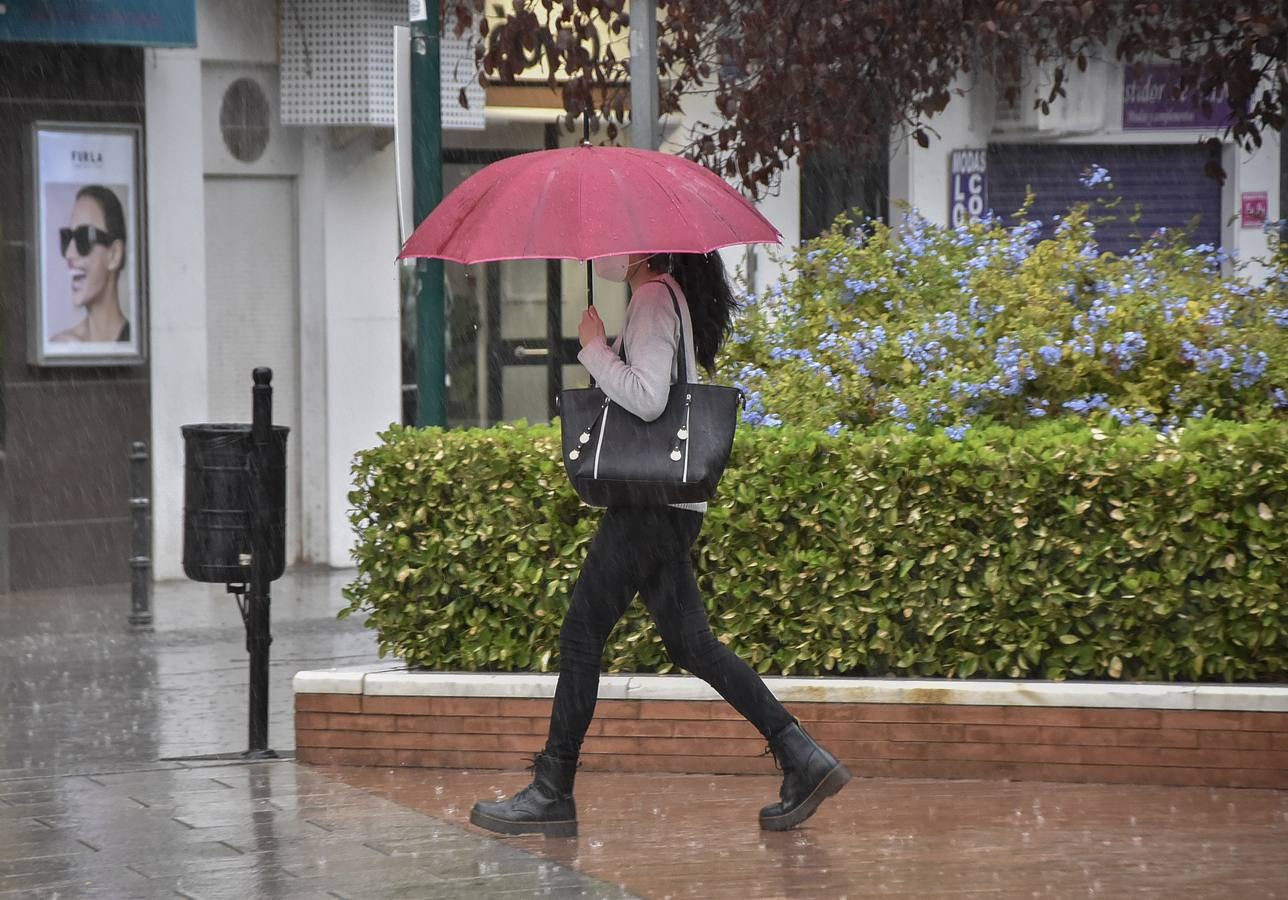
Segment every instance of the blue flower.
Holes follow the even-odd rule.
[[[1094,410],[1109,410],[1108,398],[1103,394],[1098,393],[1085,398],[1075,398],[1063,403],[1063,408],[1079,414],[1085,415]]]
[[[1233,315],[1233,311],[1226,300],[1221,303],[1210,308],[1200,321],[1206,325],[1217,327],[1225,326],[1230,320]]]
[[[1116,307],[1104,304],[1101,300],[1097,299],[1092,303],[1087,312],[1088,319],[1094,327],[1093,331],[1108,326],[1108,316],[1116,311]]]
[[[1258,382],[1264,376],[1270,360],[1264,351],[1249,352],[1246,345],[1241,347],[1243,351],[1240,369],[1232,376],[1232,385],[1237,390],[1250,387]]]
[[[963,440],[967,431],[972,427],[968,422],[960,425],[945,427],[944,432],[949,438],[955,441],[959,441]]]
[[[1130,331],[1125,333],[1121,341],[1115,344],[1108,341],[1104,342],[1102,349],[1105,354],[1115,356],[1122,371],[1130,370],[1139,356],[1145,352],[1147,345],[1146,339],[1139,332]]]
[[[942,401],[937,399],[931,399],[928,405],[927,414],[927,422],[931,424],[937,423],[949,409],[948,405]]]
[[[1182,360],[1193,364],[1198,372],[1205,374],[1215,367],[1224,370],[1229,369],[1234,362],[1234,358],[1227,348],[1221,347],[1206,351],[1197,348],[1192,342],[1185,340],[1182,344]]]
[[[906,226],[901,236],[902,244],[913,258],[923,256],[928,248],[929,242],[926,233],[929,222],[915,209],[910,212],[906,222]]]
[[[872,281],[860,279],[847,279],[844,283],[846,289],[852,296],[856,296],[871,291],[878,289],[880,285],[877,281]]]
[[[1288,409],[1288,394],[1281,388],[1273,388],[1272,395],[1274,399],[1274,408],[1279,409]]]
[[[843,424],[838,421],[827,427],[826,431],[829,435],[836,436],[843,430]]]
[[[865,364],[875,356],[886,341],[886,333],[884,327],[878,325],[874,327],[864,327],[855,332],[848,341],[849,355],[856,365],[860,373],[866,376],[869,372]]]
[[[1063,354],[1062,350],[1059,346],[1045,345],[1037,351],[1045,363],[1050,366],[1055,366],[1061,362]]]
[[[1173,299],[1165,299],[1162,304],[1163,310],[1163,315],[1166,323],[1172,324],[1176,318],[1185,312],[1188,304],[1188,300],[1185,296]]]
[[[967,315],[970,320],[980,323],[987,323],[995,316],[991,308],[985,307],[978,297],[972,296],[968,304]]]
[[[897,339],[904,357],[918,367],[923,373],[929,370],[934,363],[946,360],[948,356],[948,350],[942,343],[936,340],[932,340],[922,343],[918,341],[916,333],[911,330],[900,334]]]
[[[1156,420],[1156,415],[1143,408],[1137,408],[1134,413],[1118,407],[1108,409],[1108,414],[1123,426],[1134,424],[1153,425]]]
[[[1014,264],[1019,265],[1027,259],[1033,249],[1033,243],[1040,234],[1041,223],[1037,221],[1028,221],[1011,229],[1010,234],[1011,242],[1006,251],[1007,258]]]
[[[1276,308],[1268,308],[1266,311],[1267,318],[1274,324],[1279,327],[1288,328],[1288,307],[1280,307]]]
[[[1110,176],[1108,170],[1097,164],[1093,164],[1080,175],[1079,182],[1085,187],[1089,189],[1098,185],[1110,181]]]
[[[936,332],[941,336],[957,340],[964,340],[957,313],[952,311],[940,312],[936,317],[934,327]]]

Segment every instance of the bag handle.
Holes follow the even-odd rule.
[[[665,280],[659,278],[645,283],[662,283],[669,293],[679,326],[680,336],[679,340],[677,366],[677,384],[689,384],[687,369],[687,358],[684,326],[683,319],[674,290]],[[621,358],[629,365],[625,352],[625,340],[623,335],[620,350]]]

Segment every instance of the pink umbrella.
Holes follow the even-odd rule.
[[[691,161],[655,151],[616,147],[583,146],[532,152],[493,163],[464,181],[423,221],[403,246],[400,258],[433,257],[467,264],[512,259],[561,258],[585,260],[614,254],[671,252],[704,253],[729,245],[779,242],[780,234],[754,206],[714,173]]]

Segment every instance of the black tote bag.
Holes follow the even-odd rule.
[[[677,382],[671,385],[665,411],[655,420],[647,422],[612,401],[597,387],[564,390],[559,394],[563,461],[568,475],[581,500],[593,506],[647,506],[706,501],[712,497],[729,459],[742,393],[733,387],[688,382],[683,320],[674,291],[665,283],[680,323],[680,335]]]

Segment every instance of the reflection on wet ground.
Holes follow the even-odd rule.
[[[320,897],[350,898],[691,897],[701,898],[1024,897],[1288,898],[1288,792],[1223,789],[857,779],[796,833],[762,834],[755,815],[777,793],[775,778],[581,773],[577,793],[582,832],[577,840],[497,839],[465,824],[473,800],[513,792],[528,781],[528,773],[302,767],[290,761],[247,763],[190,759],[245,748],[247,704],[245,635],[233,601],[221,588],[173,582],[156,589],[156,633],[131,634],[125,624],[130,602],[127,587],[0,595],[0,897],[197,898]],[[282,752],[292,747],[290,679],[298,669],[376,662],[374,639],[357,621],[334,619],[347,573],[301,571],[274,584],[270,744]]]
[[[680,776],[589,773],[577,776],[579,837],[563,841],[522,836],[509,842],[645,897],[814,898],[906,897],[1096,897],[1241,898],[1288,896],[1288,792],[1145,786],[857,779],[797,831],[777,834],[759,831],[756,812],[777,796],[778,780],[762,776]],[[526,783],[529,774],[330,768],[323,773],[451,822],[466,823],[472,801],[511,792]]]
[[[129,594],[126,586],[0,594],[0,774],[64,771],[87,764],[152,763],[159,759],[246,749],[248,662],[244,630],[234,599],[221,585],[165,581],[154,592],[155,632],[132,634],[128,628]],[[304,570],[276,582],[272,591],[273,636],[270,693],[270,745],[280,750],[293,748],[291,678],[299,669],[376,661],[374,637],[355,619],[336,621],[341,589],[352,573]]]
[[[254,763],[197,760],[190,757],[241,751],[247,746],[247,660],[244,632],[233,598],[220,587],[173,581],[156,586],[154,634],[131,634],[126,624],[130,604],[127,586],[0,595],[0,897],[193,898],[325,897],[354,898],[624,897],[629,895],[515,846],[507,846],[286,761]],[[341,589],[352,572],[294,571],[274,584],[269,744],[287,756],[293,746],[291,678],[300,669],[376,662],[375,640],[356,619],[336,621]]]

